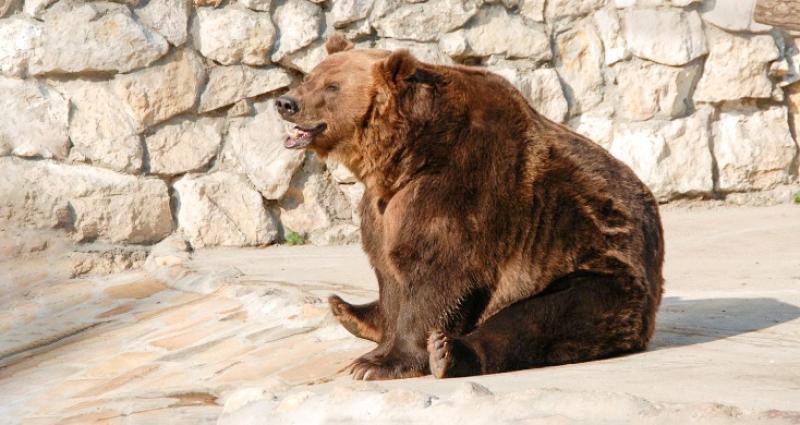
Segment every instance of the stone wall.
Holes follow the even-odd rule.
[[[364,189],[346,169],[282,147],[284,126],[273,110],[272,99],[300,80],[324,55],[323,40],[331,32],[340,31],[362,47],[408,48],[424,61],[485,66],[511,80],[540,112],[585,134],[631,165],[662,201],[691,197],[717,198],[736,193],[762,191],[798,181],[796,129],[800,129],[800,36],[751,21],[752,0],[424,0],[193,0],[120,0],[116,2],[73,0],[0,0],[0,226],[64,230],[78,240],[149,245],[175,233],[188,239],[193,246],[262,245],[279,241],[292,230],[316,245],[357,240],[358,215],[353,210]]]

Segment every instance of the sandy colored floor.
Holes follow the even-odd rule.
[[[354,301],[374,299],[377,286],[359,247],[273,247],[262,249],[217,249],[186,253],[169,241],[154,249],[146,269],[99,277],[69,278],[53,248],[0,262],[0,424],[201,424],[344,423],[367,420],[371,423],[443,422],[602,423],[800,423],[800,206],[785,205],[776,207],[666,208],[663,213],[667,239],[666,294],[650,351],[597,362],[462,379],[436,380],[430,377],[373,383],[353,382],[338,370],[374,345],[350,336],[331,320],[323,299],[332,292]]]

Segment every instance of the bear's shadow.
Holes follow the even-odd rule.
[[[729,298],[685,299],[678,297],[665,297],[663,301],[656,320],[656,330],[649,346],[649,350],[656,350],[705,343],[767,328],[796,319],[800,316],[800,307],[771,298]]]

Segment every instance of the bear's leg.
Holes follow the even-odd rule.
[[[429,356],[426,345],[431,328],[441,325],[450,332],[457,334],[464,334],[466,329],[473,329],[476,322],[488,299],[485,290],[473,290],[461,295],[451,287],[451,293],[444,291],[425,291],[421,296],[398,287],[394,290],[384,292],[381,297],[385,318],[395,318],[386,328],[383,341],[372,351],[356,359],[349,368],[354,379],[375,380],[405,378],[422,376],[429,373]],[[432,284],[425,289],[437,289]]]
[[[379,302],[375,301],[367,304],[359,305],[353,305],[346,302],[336,295],[331,295],[328,300],[332,313],[337,319],[349,332],[358,337],[380,343],[383,338],[383,328]]]
[[[644,349],[649,337],[648,324],[652,322],[657,303],[648,299],[644,285],[632,279],[624,277],[617,278],[594,275],[566,277],[554,283],[542,293],[509,306],[492,316],[467,335],[451,336],[439,331],[432,332],[428,340],[429,364],[432,374],[439,378],[495,373],[541,366],[581,362]]]
[[[350,365],[349,370],[354,379],[361,380],[376,380],[405,378],[422,376],[428,373],[428,354],[425,349],[425,340],[427,333],[423,324],[419,322],[420,316],[411,306],[410,300],[398,291],[391,291],[391,294],[382,294],[380,302],[385,309],[386,318],[393,318],[392,322],[387,324],[384,338],[375,349],[359,357]]]

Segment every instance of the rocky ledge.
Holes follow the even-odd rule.
[[[183,239],[169,238],[143,253],[116,251],[97,244],[91,249],[45,234],[2,231],[0,249],[0,424],[198,424],[329,423],[336,422],[405,423],[452,422],[631,423],[790,424],[799,422],[800,379],[790,372],[800,368],[800,294],[798,290],[800,207],[787,205],[771,207],[667,208],[663,211],[667,240],[666,293],[649,351],[595,362],[460,379],[437,380],[430,377],[382,382],[354,382],[340,370],[374,344],[352,337],[332,319],[323,299],[332,292],[357,302],[376,298],[376,283],[362,252],[357,246],[329,247],[210,248],[191,250]],[[142,268],[113,273],[127,268],[127,261]]]

